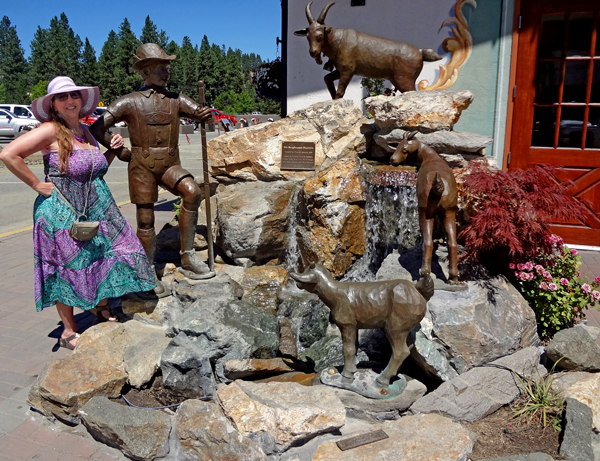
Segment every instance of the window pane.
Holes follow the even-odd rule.
[[[586,148],[600,148],[600,107],[590,107],[589,111],[588,120],[588,128],[586,140]]]
[[[567,56],[590,56],[591,40],[593,24],[593,13],[585,14],[578,14],[572,15],[570,20],[567,44]]]
[[[581,144],[583,125],[584,107],[562,107],[560,129],[558,147],[571,147],[580,148]]]
[[[545,147],[552,147],[554,140],[554,128],[556,120],[556,107],[534,107],[534,117],[532,137],[532,146]]]
[[[562,56],[562,52],[564,37],[565,15],[547,15],[542,18],[542,28],[539,45],[538,58],[558,58]]]
[[[582,61],[567,61],[565,71],[565,81],[562,102],[585,102],[586,88],[587,78],[589,66],[589,60]]]
[[[542,61],[537,63],[536,82],[536,90],[535,103],[553,103],[558,102],[558,92],[560,80],[561,62]]]
[[[600,103],[600,61],[594,61],[592,83],[591,95],[590,102],[595,103]]]

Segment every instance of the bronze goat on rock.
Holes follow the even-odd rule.
[[[322,64],[321,53],[330,59],[323,68],[331,72],[325,76],[324,80],[333,99],[339,99],[343,97],[347,87],[354,75],[358,75],[371,78],[388,79],[399,92],[414,91],[416,81],[423,67],[423,61],[432,62],[442,58],[432,49],[420,49],[410,44],[376,36],[350,29],[338,29],[326,26],[324,21],[328,11],[334,2],[327,3],[316,21],[313,16],[311,10],[311,1],[306,7],[306,14],[309,24],[308,28],[293,32],[299,36],[307,36],[309,43],[309,52],[318,64]],[[334,84],[334,80],[340,80],[336,91]]]
[[[433,235],[434,219],[436,214],[442,215],[444,227],[447,235],[449,264],[449,284],[459,285],[458,274],[458,250],[456,230],[456,212],[458,208],[458,190],[456,181],[451,168],[439,155],[434,149],[414,138],[417,132],[411,132],[404,137],[397,147],[390,160],[393,165],[404,163],[417,163],[418,167],[417,183],[416,188],[418,203],[419,224],[423,237],[423,255],[420,273],[422,277],[430,274],[433,249]]]

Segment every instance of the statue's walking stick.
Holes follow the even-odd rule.
[[[214,257],[213,248],[212,227],[210,198],[210,188],[208,167],[209,169],[206,138],[205,122],[200,123],[201,131],[202,152],[204,191],[204,196],[206,212],[206,218],[208,253],[208,265],[211,271],[214,271]],[[204,83],[200,81],[198,82],[199,102],[203,108],[205,105],[205,98]]]

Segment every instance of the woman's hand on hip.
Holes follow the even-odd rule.
[[[119,134],[113,134],[111,139],[110,146],[111,149],[116,149],[120,148],[124,146],[124,142],[123,137]]]
[[[45,197],[49,197],[52,193],[54,186],[51,182],[39,182],[33,186],[34,190],[41,195]]]

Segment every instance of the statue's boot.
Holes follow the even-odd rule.
[[[179,218],[179,225],[181,236],[181,266],[179,270],[184,276],[193,280],[200,280],[214,277],[217,274],[209,268],[204,262],[199,259],[193,247],[196,226],[198,218],[198,211],[188,211],[182,204],[180,209]]]
[[[154,229],[142,229],[138,228],[137,235],[143,247],[147,257],[152,266],[152,271],[155,278],[156,286],[153,290],[146,292],[140,292],[139,295],[145,299],[158,297],[161,298],[171,295],[170,291],[166,289],[163,283],[159,280],[155,269],[154,260],[156,245],[156,235]]]

